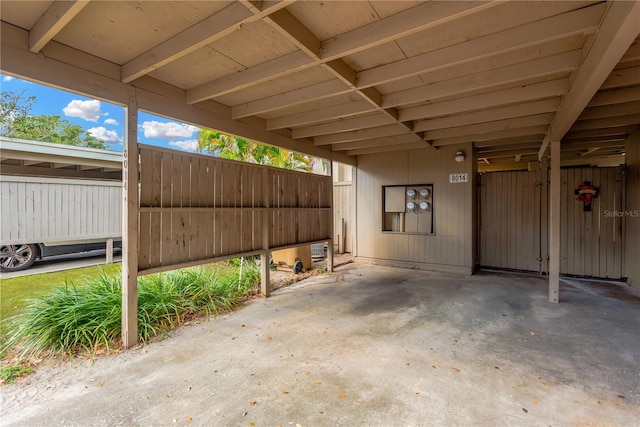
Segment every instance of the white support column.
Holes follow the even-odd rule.
[[[106,261],[105,259],[106,264],[112,264],[113,262],[113,242],[114,244],[113,238],[109,238],[106,242]]]
[[[138,327],[137,316],[138,307],[137,300],[138,253],[138,161],[137,131],[138,113],[136,95],[132,88],[126,110],[126,138],[124,154],[123,175],[123,237],[122,248],[123,252],[122,263],[122,339],[124,348],[129,348],[137,344]]]
[[[551,141],[551,157],[549,199],[549,302],[555,303],[559,303],[560,243],[560,217],[561,213],[560,206],[561,202],[560,161],[560,141]]]

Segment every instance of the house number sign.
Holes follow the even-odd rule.
[[[449,177],[449,182],[452,183],[464,183],[468,182],[468,174],[466,173],[459,173],[457,174],[450,174]]]

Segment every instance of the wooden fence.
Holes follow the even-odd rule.
[[[138,267],[140,275],[234,257],[259,253],[268,250],[330,240],[332,233],[332,183],[330,177],[309,174],[259,165],[232,161],[202,155],[179,152],[139,144],[140,176],[140,191],[138,215]]]

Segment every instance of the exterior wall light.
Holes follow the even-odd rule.
[[[460,150],[456,153],[455,157],[455,161],[459,163],[463,162],[464,161],[466,157],[464,151]]]

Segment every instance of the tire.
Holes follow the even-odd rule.
[[[298,274],[302,272],[304,268],[303,264],[300,260],[296,260],[293,265],[293,272],[294,274]]]
[[[23,245],[19,244],[17,245],[4,245],[0,246],[0,271],[9,272],[24,270],[32,266],[38,255],[38,249],[36,245],[30,244]]]

